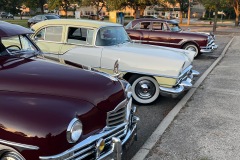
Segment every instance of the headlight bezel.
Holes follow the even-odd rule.
[[[4,160],[4,158],[7,159],[7,157],[12,158],[14,160],[25,160],[22,156],[15,152],[11,151],[8,151],[4,153],[3,154],[0,158],[0,160]]]
[[[82,122],[77,118],[73,118],[69,124],[67,128],[66,134],[67,140],[70,143],[75,143],[79,140],[81,136],[83,131],[82,126],[83,128]]]
[[[122,85],[122,87],[124,91],[125,95],[127,98],[128,99],[130,99],[132,95],[132,91],[131,84],[125,80],[123,79],[119,79],[119,80]]]

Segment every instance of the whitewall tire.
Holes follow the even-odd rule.
[[[153,102],[158,98],[160,91],[158,82],[152,77],[146,76],[136,75],[132,75],[134,76],[130,77],[129,82],[131,83],[132,87],[132,96],[135,101],[142,104],[148,104]]]
[[[183,49],[193,51],[196,53],[194,57],[197,57],[199,55],[199,51],[197,46],[195,44],[191,43],[188,43],[184,45],[183,48]]]

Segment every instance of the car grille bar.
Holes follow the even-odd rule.
[[[94,141],[88,145],[84,147],[78,149],[73,152],[75,153],[64,160],[82,160],[92,155],[94,157],[96,151],[95,148],[95,144],[97,143],[98,139],[95,141]],[[113,137],[117,137],[122,140],[125,136],[127,131],[127,125],[122,125],[122,126],[118,128],[119,129],[113,131],[108,134],[107,134],[102,137],[105,141],[106,150],[103,151],[102,154],[106,153],[109,145],[111,144],[111,141]]]
[[[127,100],[125,100],[119,104],[114,110],[107,113],[107,118],[106,123],[108,127],[114,126],[124,123],[126,120],[126,112]]]

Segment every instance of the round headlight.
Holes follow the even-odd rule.
[[[74,118],[70,123],[67,129],[67,141],[70,143],[74,143],[79,140],[80,137],[82,133],[82,124],[80,120],[76,118]]]
[[[13,152],[8,152],[4,154],[1,158],[1,160],[24,160],[24,158],[23,158],[19,155]]]

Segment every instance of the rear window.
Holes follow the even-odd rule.
[[[59,17],[54,15],[46,15],[45,17],[48,19],[59,19]]]

